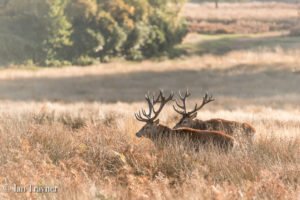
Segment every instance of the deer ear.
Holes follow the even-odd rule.
[[[153,122],[155,124],[159,124],[159,119],[158,119]]]
[[[197,116],[197,112],[193,114],[189,117],[192,119],[196,118]]]

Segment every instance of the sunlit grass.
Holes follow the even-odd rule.
[[[258,130],[253,146],[237,146],[230,152],[224,153],[213,149],[202,149],[198,152],[183,146],[169,143],[163,149],[156,149],[149,139],[135,139],[135,133],[142,124],[134,119],[132,115],[141,105],[119,104],[116,110],[116,104],[107,105],[101,104],[34,104],[12,108],[12,104],[6,102],[6,107],[11,107],[6,111],[2,111],[0,115],[0,179],[1,183],[57,185],[59,189],[58,194],[31,194],[31,198],[55,199],[73,196],[73,199],[88,199],[97,197],[119,199],[152,199],[171,198],[175,199],[212,198],[227,199],[238,198],[251,199],[255,198],[272,199],[296,199],[299,191],[300,160],[299,151],[300,140],[299,136],[300,128],[299,110],[290,111],[276,110],[271,111],[266,107],[260,107],[259,118],[252,118],[257,108],[232,111],[220,110],[216,112],[203,112],[204,119],[218,117],[249,122]],[[163,124],[174,125],[173,111],[168,107],[161,118]],[[24,197],[24,194],[4,193],[5,197],[13,199]]]

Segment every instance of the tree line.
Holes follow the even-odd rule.
[[[15,62],[20,62],[29,61],[35,64],[43,65],[86,64],[92,64],[95,60],[104,62],[116,57],[120,57],[131,60],[137,60],[169,54],[175,45],[181,42],[187,31],[187,26],[180,14],[180,12],[185,0],[5,0],[0,7],[0,51],[1,59],[11,60]]]

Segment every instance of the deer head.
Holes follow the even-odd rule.
[[[183,96],[179,90],[179,99],[181,100],[182,104],[178,103],[177,99],[176,101],[175,101],[178,108],[175,108],[177,107],[173,105],[174,110],[182,116],[180,120],[175,126],[174,128],[185,127],[193,127],[194,121],[194,117],[195,119],[197,115],[197,111],[198,111],[204,107],[207,104],[213,101],[214,101],[213,97],[208,95],[207,92],[205,95],[200,106],[199,107],[196,103],[194,109],[188,112],[187,109],[186,104],[186,100],[191,94],[187,89],[185,93]]]
[[[162,90],[160,90],[158,97],[154,98],[154,94],[151,99],[149,93],[145,95],[145,98],[148,104],[148,113],[143,109],[137,113],[135,113],[135,116],[138,121],[144,122],[146,123],[136,134],[137,137],[141,137],[143,136],[149,138],[154,137],[155,134],[157,134],[157,128],[159,124],[159,119],[157,119],[157,118],[159,114],[162,110],[166,103],[172,100],[174,95],[173,92],[166,98],[164,95]],[[158,108],[156,111],[154,105],[158,103],[160,103]]]

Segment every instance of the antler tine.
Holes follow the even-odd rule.
[[[212,95],[208,96],[208,94],[206,93],[204,98],[203,99],[204,102],[207,103],[208,103],[215,100],[215,98],[214,100]]]
[[[184,100],[192,94],[187,90],[189,89],[187,89],[183,97],[183,94],[182,96],[180,89],[179,91],[179,95],[182,100]]]
[[[142,121],[143,121],[142,116],[141,118],[140,111],[139,113],[135,113],[135,116],[137,120]]]
[[[148,104],[148,108],[149,110],[148,115],[144,109],[143,109],[137,113],[135,113],[135,116],[138,121],[146,122],[151,121],[151,117],[153,108],[153,103],[152,103],[150,98],[149,95],[149,90],[147,94],[145,94],[145,98]],[[142,111],[142,115],[141,113]]]
[[[191,94],[188,89],[188,87],[185,94],[186,98],[190,96]]]
[[[172,90],[168,98],[167,97],[167,101],[169,101],[173,100],[174,96],[174,92]]]
[[[182,109],[185,109],[183,105],[180,105],[177,101],[177,99],[175,99],[175,102],[178,107]]]
[[[148,115],[144,109],[142,109],[142,113],[145,117],[149,118],[149,116],[150,112]]]
[[[186,108],[186,100],[191,94],[188,90],[188,88],[183,96],[180,90],[179,91],[179,97],[182,102],[182,105],[180,105],[177,101],[176,99],[175,101],[176,105],[184,111],[180,111],[173,106],[174,110],[178,113],[182,115],[185,115],[187,113]]]
[[[162,101],[168,101],[172,100],[174,96],[174,92],[172,90],[168,98],[165,97],[163,93],[163,90],[160,90],[160,92],[159,96],[161,97]]]
[[[165,98],[163,94],[163,91],[161,91],[161,96],[162,100],[164,103],[165,104],[170,101],[173,100],[174,94],[174,93],[172,90],[169,96],[167,97],[169,98]]]
[[[153,95],[153,104],[155,104],[162,101],[160,99],[163,95],[163,90],[161,89],[159,93],[159,94],[155,100],[154,96],[156,95]]]
[[[190,115],[198,111],[204,107],[204,105],[205,105],[215,100],[212,95],[208,96],[208,93],[205,93],[205,96],[204,96],[201,104],[198,108],[198,104],[196,102],[194,109],[191,111],[185,114]]]
[[[163,92],[164,91],[160,90],[160,98],[161,96],[160,106],[156,112],[154,109],[153,107],[153,109],[154,115],[155,113],[154,119],[157,117],[162,110],[166,103],[172,100],[174,96],[174,92],[172,91],[170,95],[166,98],[163,94]]]
[[[148,113],[143,109],[137,113],[135,113],[135,116],[137,120],[145,122],[150,122],[154,120],[159,114],[162,110],[165,104],[169,101],[173,99],[174,95],[173,91],[167,98],[163,95],[163,91],[161,89],[160,92],[157,98],[154,97],[155,95],[152,96],[152,98],[150,98],[149,91],[145,96],[145,98],[148,104],[149,111]],[[160,103],[160,105],[157,111],[156,112],[154,106],[156,103]],[[155,116],[151,117],[151,116],[153,112]],[[141,113],[142,111],[142,115]]]
[[[147,122],[147,119],[143,119],[141,115],[140,111],[137,113],[135,113],[135,116],[138,121]]]
[[[183,100],[184,99],[183,95],[182,95],[180,90],[178,91],[180,99]]]
[[[173,109],[178,113],[182,115],[186,114],[182,111],[179,111],[173,104]],[[176,103],[177,105],[177,102]]]
[[[143,115],[148,119],[152,118],[151,117],[152,112],[153,108],[153,102],[151,102],[151,100],[149,96],[149,91],[145,96],[146,102],[147,100],[149,110],[148,115],[144,109],[142,109],[142,111]]]

